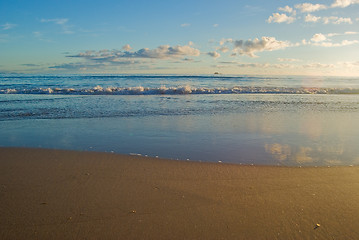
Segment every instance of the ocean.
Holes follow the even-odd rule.
[[[0,146],[35,147],[89,151],[111,152],[192,161],[204,161],[243,164],[296,166],[316,166],[359,165],[359,77],[263,76],[207,75],[190,76],[168,75],[46,75],[0,74]]]

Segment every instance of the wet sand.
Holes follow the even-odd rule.
[[[245,166],[229,164],[179,161],[104,153],[15,148],[0,148],[0,239],[359,239],[359,167],[322,167],[314,168],[255,166]]]

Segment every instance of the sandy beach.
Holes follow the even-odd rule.
[[[0,239],[359,239],[359,167],[323,167],[313,168],[254,166],[245,166],[229,164],[166,160],[154,158],[103,153],[19,148],[0,148]]]

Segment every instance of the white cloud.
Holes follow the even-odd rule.
[[[8,30],[13,28],[17,26],[17,24],[7,23],[6,23],[2,25],[1,26],[3,30]]]
[[[40,32],[36,31],[37,32],[33,32],[33,34],[36,38],[40,38],[44,35]]]
[[[213,24],[213,27],[218,27],[220,25],[218,24]]]
[[[359,61],[355,61],[357,62],[339,62],[339,64],[345,67],[353,68],[354,67],[359,67]]]
[[[348,35],[359,34],[358,32],[346,32],[344,33],[332,33],[326,34],[318,33],[314,35],[313,36],[310,41],[303,40],[303,45],[310,45],[324,47],[341,47],[356,44],[358,44],[359,42],[358,40],[344,40],[340,42],[335,43],[331,38],[330,40],[331,37]]]
[[[38,31],[33,31],[35,32],[32,32],[34,38],[36,38],[38,40],[48,42],[53,42],[52,40],[46,37],[43,33]]]
[[[318,17],[310,14],[307,14],[305,17],[305,22],[318,22],[321,18],[322,17]]]
[[[59,25],[63,25],[67,23],[68,21],[68,19],[66,18],[58,18],[54,19],[41,19],[41,22],[52,22]]]
[[[348,31],[343,34],[348,35],[355,35],[359,34],[359,32],[349,31]]]
[[[291,13],[293,12],[293,8],[292,8],[288,6],[284,6],[286,7],[281,7],[277,9],[280,11]]]
[[[278,64],[260,63],[239,63],[237,66],[241,68],[258,68],[262,69],[267,68],[265,69],[271,68],[284,69],[293,68],[293,65],[289,64]]]
[[[219,44],[222,46],[223,45],[226,43],[232,43],[233,41],[233,39],[229,38],[228,39],[224,39],[220,40]]]
[[[340,47],[347,46],[355,44],[358,44],[359,42],[358,40],[343,40],[343,41],[339,43],[335,43],[326,41],[322,42],[313,43],[314,46],[329,47]]]
[[[309,63],[311,64],[306,64],[301,67],[308,68],[316,68],[314,69],[321,68],[334,68],[335,66],[334,64],[330,64],[314,63]]]
[[[343,40],[340,42],[335,42],[331,39],[332,37],[350,35],[359,34],[359,32],[347,32],[343,33],[334,33],[324,34],[320,33],[314,34],[312,38],[308,41],[304,39],[302,42],[302,45],[308,45],[331,48],[332,47],[342,47],[351,45],[358,44],[359,42],[358,40]]]
[[[179,26],[183,27],[188,27],[192,24],[186,23],[184,23]]]
[[[284,22],[288,24],[293,22],[295,21],[295,17],[291,16],[287,16],[284,12],[283,14],[277,13],[273,13],[272,16],[270,16],[267,20],[268,23],[273,23],[271,22],[280,23],[284,23]]]
[[[353,4],[359,4],[359,0],[335,0],[335,2],[330,6],[334,8],[335,7],[339,7],[344,8],[349,6]]]
[[[329,37],[337,36],[348,35],[355,35],[359,34],[359,32],[349,31],[348,31],[344,33],[330,33],[326,35]]]
[[[66,34],[73,34],[74,32],[69,29],[72,28],[68,25],[67,24],[69,20],[66,18],[56,18],[54,19],[41,19],[40,22],[45,23],[53,23],[61,26],[63,30],[63,33]]]
[[[344,35],[345,34],[335,33],[330,33],[326,35],[329,37],[338,36],[340,35]]]
[[[304,38],[301,42],[301,45],[306,45],[311,44],[305,39]]]
[[[238,67],[243,68],[264,68],[265,66],[265,64],[255,63],[242,63],[238,64]]]
[[[235,61],[222,61],[218,63],[222,64],[231,65],[235,64],[239,64],[239,62]]]
[[[131,56],[137,57],[150,58],[160,58],[164,59],[165,58],[169,58],[185,56],[198,56],[200,55],[200,51],[187,45],[183,46],[178,45],[173,47],[172,47],[168,45],[162,45],[155,49],[150,50],[152,49],[145,48],[131,54]]]
[[[191,58],[185,58],[183,59],[181,60],[183,61],[188,62],[192,62],[195,60]]]
[[[295,8],[300,9],[301,12],[312,12],[321,10],[326,9],[327,9],[327,6],[326,6],[322,4],[317,4],[305,3],[301,3],[303,4],[299,4],[295,5]]]
[[[299,62],[300,60],[299,59],[287,58],[278,58],[276,59],[280,62]]]
[[[319,22],[319,21],[325,24],[336,24],[336,25],[344,23],[351,24],[353,23],[351,19],[352,18],[346,18],[334,16],[326,17],[320,17],[309,14],[308,13],[305,17],[305,22]]]
[[[132,47],[128,44],[125,45],[121,48],[126,51],[128,51],[132,50]]]
[[[330,24],[328,23],[337,24],[345,23],[352,24],[352,22],[351,18],[345,18],[333,16],[329,17],[323,17],[322,19],[324,23],[325,24]]]
[[[316,42],[321,42],[326,40],[327,39],[326,36],[320,33],[316,34],[311,38],[311,41]]]
[[[210,57],[216,58],[220,57],[220,54],[218,52],[214,51],[212,52],[208,52],[207,55],[212,56]]]
[[[335,16],[323,17],[315,16],[310,13],[331,8],[340,7],[344,8],[349,6],[353,4],[359,4],[359,0],[336,0],[330,5],[318,4],[306,3],[296,4],[294,7],[299,10],[303,13],[308,13],[304,18],[304,22],[321,22],[325,24],[344,24],[342,23],[350,24],[354,23],[350,17],[341,17]],[[266,20],[270,23],[272,22],[283,23],[281,22],[292,23],[296,18],[296,11],[292,8],[288,6],[283,7],[277,9],[287,13],[292,13],[290,17],[286,14],[275,13]],[[300,15],[297,19],[303,19]],[[359,21],[359,17],[354,20]]]
[[[287,69],[292,68],[295,66],[291,64],[286,64],[280,63],[282,64],[271,64],[268,66],[272,68],[283,69]]]
[[[246,41],[242,40],[238,40],[234,41],[234,51],[241,55],[246,55],[252,57],[256,57],[255,53],[257,52],[270,51],[282,49],[290,46],[290,43],[286,41],[279,41],[277,40],[273,37],[262,37],[261,39],[247,40]]]
[[[217,49],[224,53],[229,51],[229,48],[225,46],[221,47]]]

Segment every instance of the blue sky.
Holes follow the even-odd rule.
[[[0,5],[0,73],[122,73],[175,74],[210,74],[217,71],[226,74],[259,74],[332,75],[359,76],[359,0],[301,1],[261,1],[257,0],[245,1],[222,0],[218,1],[174,1],[140,0],[62,1],[33,1],[1,0]]]

